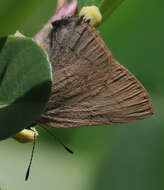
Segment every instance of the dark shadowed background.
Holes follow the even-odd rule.
[[[163,190],[164,188],[164,21],[164,1],[160,0],[156,1],[152,0],[147,1],[139,0],[135,1],[125,0],[106,22],[99,28],[100,34],[113,53],[114,57],[123,65],[131,71],[142,83],[151,95],[155,112],[153,116],[145,120],[123,125],[117,125],[66,129],[52,129],[51,131],[55,134],[74,150],[74,156],[68,153],[50,136],[42,129],[38,128],[40,134],[38,138],[33,162],[30,175],[29,181],[25,182],[24,179],[32,147],[32,143],[26,144],[20,144],[12,139],[5,140],[0,143],[1,156],[0,157],[0,187],[3,190],[16,190],[20,189],[25,190],[33,189],[38,190],[52,189],[61,190],[109,190]],[[45,6],[45,11],[53,8],[53,0],[50,5]],[[24,28],[31,25],[28,20]],[[39,14],[48,14],[46,11]],[[38,13],[32,17],[37,17]],[[35,21],[31,18],[31,23]]]

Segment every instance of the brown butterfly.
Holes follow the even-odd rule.
[[[117,62],[113,57],[110,50],[106,46],[94,27],[90,26],[88,22],[79,17],[75,17],[64,18],[53,23],[53,28],[44,42],[44,46],[49,56],[52,66],[53,84],[50,98],[44,114],[39,118],[38,123],[41,125],[45,125],[53,127],[65,128],[81,126],[92,126],[116,123],[127,123],[129,122],[143,119],[153,114],[153,108],[151,100],[147,92],[140,82],[126,69]]]

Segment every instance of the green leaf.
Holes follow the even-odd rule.
[[[9,37],[0,40],[0,98],[0,140],[7,138],[32,124],[40,115],[44,110],[50,94],[51,88],[51,70],[50,63],[46,54],[32,39],[28,38],[23,38]]]
[[[7,0],[3,1],[0,1],[0,36],[6,36],[6,35],[15,33],[16,29],[17,31],[21,25],[25,23],[28,25],[28,29],[26,26],[26,31],[27,29],[29,33],[32,29],[33,33],[35,28],[35,32],[39,31],[41,24],[45,23],[53,14],[55,12],[56,4],[56,0],[29,0],[25,1],[19,0]]]

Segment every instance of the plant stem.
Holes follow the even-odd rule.
[[[103,0],[99,6],[101,12],[103,17],[103,21],[112,14],[112,12],[125,0]]]

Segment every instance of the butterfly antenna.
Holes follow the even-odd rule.
[[[57,139],[57,136],[50,132],[46,127],[42,126],[43,129],[54,138],[58,141],[58,143],[64,147],[66,149],[64,150],[68,150],[66,151],[72,154],[74,153],[71,149],[66,146],[58,137]]]
[[[30,171],[33,158],[34,152],[36,141],[36,130],[33,128],[30,129],[34,132],[34,138],[32,150],[30,160],[26,173],[25,177],[25,181],[27,181],[28,180]]]

